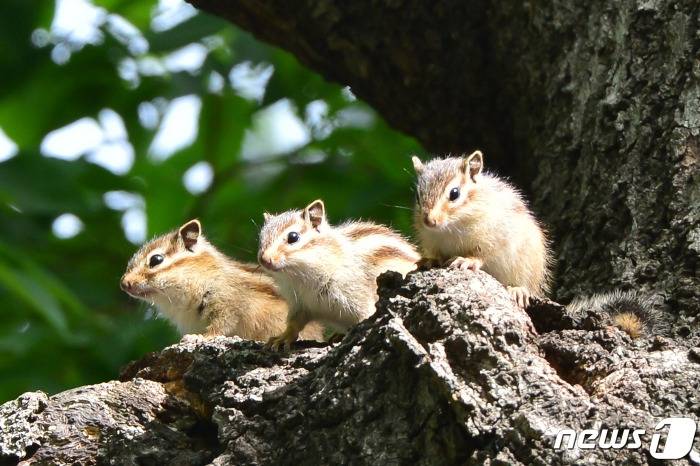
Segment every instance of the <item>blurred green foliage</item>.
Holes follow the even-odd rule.
[[[179,1],[109,0],[64,0],[40,2],[5,0],[0,4],[0,129],[16,146],[13,157],[0,162],[0,301],[0,402],[27,390],[41,389],[51,393],[78,385],[112,379],[125,362],[178,340],[168,322],[154,318],[147,305],[129,298],[118,290],[119,278],[136,246],[124,234],[144,211],[148,237],[164,232],[195,216],[201,219],[208,237],[228,254],[251,261],[255,258],[257,231],[264,210],[275,212],[324,198],[332,221],[353,217],[373,218],[410,233],[410,207],[412,200],[409,153],[420,150],[416,142],[390,129],[375,113],[346,90],[305,69],[289,54],[261,43],[220,19],[190,12]],[[88,153],[48,158],[42,143],[50,132],[87,117],[95,127],[107,108],[120,116],[135,158],[122,173],[90,158]],[[170,103],[183,95],[201,101],[196,139],[168,156],[157,157],[154,142]],[[213,179],[204,192],[192,194],[182,182],[187,169],[204,161],[213,169]],[[268,115],[271,108],[280,108],[281,101],[296,122],[291,129],[308,137],[282,150],[269,141],[289,139],[288,127]],[[272,70],[262,96],[253,96],[229,77],[233,69],[259,77]],[[167,65],[179,51],[194,43],[203,61],[185,66]],[[55,220],[67,212],[77,217],[81,229],[57,235]],[[61,1],[73,17],[73,26],[89,31],[61,28],[55,16]],[[133,193],[131,206],[108,205],[107,192]],[[72,133],[68,142],[86,142],[88,134]],[[161,23],[175,12],[186,13],[177,21]],[[86,4],[94,15],[83,16]]]

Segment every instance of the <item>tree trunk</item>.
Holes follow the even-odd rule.
[[[354,328],[338,346],[313,345],[284,356],[264,350],[258,343],[223,337],[208,340],[193,335],[124,369],[121,380],[71,390],[51,397],[37,391],[0,406],[0,463],[70,465],[216,464],[294,464],[443,465],[460,464],[653,464],[651,438],[658,420],[676,415],[699,420],[700,337],[676,342],[657,337],[635,341],[610,326],[608,316],[596,314],[571,315],[554,303],[541,303],[531,310],[533,319],[514,305],[505,289],[486,273],[443,269],[412,274],[405,282],[394,272],[381,277],[378,312]],[[601,449],[555,448],[556,434],[563,429],[582,429],[644,428],[641,448]],[[694,450],[679,463],[700,462],[700,439],[695,439]]]
[[[530,194],[535,209],[550,229],[558,260],[555,296],[565,301],[575,295],[618,287],[643,289],[654,293],[687,324],[700,312],[700,34],[700,4],[695,0],[622,0],[610,3],[564,0],[505,2],[435,0],[430,2],[400,0],[364,1],[299,0],[189,0],[193,5],[232,21],[260,38],[291,51],[299,60],[328,78],[347,85],[399,129],[419,139],[432,152],[467,152],[479,147],[485,151],[488,165],[511,177]]]

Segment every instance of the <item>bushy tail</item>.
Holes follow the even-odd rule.
[[[588,311],[594,311],[609,317],[611,324],[626,332],[633,338],[663,334],[667,325],[661,313],[655,306],[650,297],[635,291],[624,291],[616,290],[614,291],[575,299],[572,303],[567,306],[567,310],[574,315]]]

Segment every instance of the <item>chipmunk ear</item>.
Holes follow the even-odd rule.
[[[414,154],[411,158],[415,172],[418,174],[422,173],[424,169],[424,166],[421,160],[415,155]]]
[[[319,199],[313,202],[307,206],[304,210],[304,216],[305,220],[311,224],[313,228],[317,228],[320,225],[325,222],[325,207],[323,201]]]
[[[189,251],[196,244],[199,237],[201,233],[201,226],[200,222],[196,219],[194,219],[181,226],[179,230],[179,234],[183,241],[185,246]]]
[[[270,220],[271,217],[272,219],[272,215],[267,212],[265,212],[263,213],[264,221],[266,222]]]
[[[482,170],[483,166],[483,155],[480,150],[475,151],[467,157],[463,159],[462,164],[462,169],[463,173],[468,174],[473,181],[477,181],[475,179],[476,175],[480,174]]]

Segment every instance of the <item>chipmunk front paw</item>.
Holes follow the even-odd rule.
[[[459,257],[459,256],[451,259],[448,263],[449,267],[464,270],[469,270],[476,271],[480,270],[484,262],[480,259],[472,257]]]
[[[264,348],[274,351],[280,351],[280,347],[285,352],[290,352],[292,345],[298,338],[298,334],[299,333],[288,327],[281,335],[274,337],[270,338],[266,344],[265,344]]]
[[[507,289],[513,299],[519,307],[524,309],[528,306],[530,301],[531,295],[528,289],[524,287],[514,287],[508,286]]]
[[[443,262],[438,259],[434,258],[421,258],[416,264],[417,270],[429,270],[433,268],[440,267]]]

